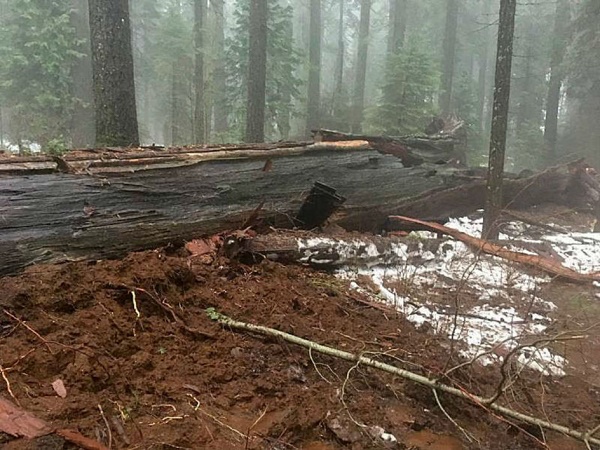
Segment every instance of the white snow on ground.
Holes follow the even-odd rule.
[[[530,275],[522,272],[518,265],[487,255],[477,255],[461,242],[449,240],[439,246],[435,253],[425,250],[424,241],[434,236],[426,232],[412,233],[420,242],[415,247],[419,250],[410,251],[408,244],[397,244],[379,258],[376,246],[356,239],[343,242],[325,239],[299,240],[299,247],[304,250],[306,261],[313,256],[309,248],[334,245],[337,253],[351,259],[358,254],[371,258],[365,265],[340,268],[337,272],[338,277],[351,281],[351,287],[371,295],[371,291],[360,285],[361,276],[367,276],[378,288],[377,299],[395,307],[417,326],[428,324],[433,332],[446,335],[463,343],[461,355],[487,365],[501,360],[503,355],[525,342],[531,342],[543,334],[552,322],[546,314],[557,306],[537,296],[540,285],[550,281],[550,277]],[[600,233],[575,233],[546,235],[536,239],[527,238],[528,225],[510,224],[501,239],[516,239],[529,242],[548,243],[563,260],[563,265],[582,272],[600,271]],[[546,375],[563,376],[567,361],[541,343],[536,347],[525,347],[517,351],[515,359],[520,365],[540,372]],[[474,236],[480,236],[482,219],[450,219],[447,226]],[[446,290],[457,297],[459,309],[456,315],[456,304],[443,305],[427,299],[428,288]],[[465,290],[475,293],[480,304],[460,308],[460,292]],[[419,288],[417,294],[398,295],[393,286],[400,282]],[[390,253],[401,258],[402,264],[389,265],[386,260]],[[529,314],[520,313],[514,306],[528,306]]]

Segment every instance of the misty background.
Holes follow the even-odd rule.
[[[468,129],[469,165],[486,165],[493,91],[499,0],[264,0],[268,3],[267,86],[265,110],[265,140],[306,140],[314,126],[358,133],[397,135],[422,133],[435,116],[463,119]],[[250,0],[132,0],[129,5],[140,143],[170,146],[244,141],[248,73],[253,69],[248,54]],[[517,8],[507,156],[507,170],[537,169],[582,155],[595,165],[600,164],[600,2],[596,0],[533,0],[519,2]],[[86,0],[0,0],[0,143],[2,148],[25,154],[32,151],[61,152],[68,148],[95,147],[92,69],[88,5]],[[196,123],[198,100],[203,110],[201,127]],[[202,1],[201,18],[196,9]]]

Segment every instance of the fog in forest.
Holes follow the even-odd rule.
[[[500,0],[130,0],[128,20],[114,30],[104,20],[127,2],[88,0],[0,0],[0,141],[5,151],[59,153],[67,149],[121,143],[170,146],[251,141],[306,140],[313,128],[328,128],[346,132],[397,136],[423,133],[434,117],[464,122],[468,140],[468,161],[471,166],[487,164],[495,71]],[[506,164],[507,170],[537,169],[581,156],[598,165],[600,161],[600,4],[597,0],[534,0],[517,2]],[[101,44],[111,38],[122,54],[116,62]],[[118,108],[104,108],[99,99],[107,91],[120,102]],[[256,80],[266,68],[264,98],[255,96]],[[111,86],[98,84],[111,70],[120,73]],[[267,25],[265,42],[259,37],[263,18]],[[264,115],[264,123],[247,119]],[[105,128],[98,125],[98,110]]]

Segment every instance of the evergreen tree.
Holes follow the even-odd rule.
[[[379,102],[368,114],[368,126],[369,132],[391,135],[398,135],[422,132],[431,116],[435,114],[436,109],[435,98],[439,84],[439,73],[436,69],[433,59],[423,48],[423,42],[411,40],[396,54],[389,56]]]
[[[568,74],[567,85],[569,121],[568,128],[568,134],[569,148],[588,156],[593,163],[600,164],[600,155],[598,151],[598,142],[600,142],[600,127],[598,127],[598,117],[600,117],[600,3],[596,0],[584,0],[578,7],[574,25],[574,34],[568,53]]]
[[[291,116],[296,112],[295,103],[303,99],[300,90],[301,82],[297,74],[301,59],[301,53],[294,47],[291,6],[282,6],[277,0],[266,0],[268,4],[268,22],[266,92],[265,129],[266,139],[285,139],[289,137]],[[233,14],[234,21],[231,38],[227,40],[227,72],[228,100],[231,111],[229,121],[231,134],[228,139],[241,140],[244,134],[247,107],[246,96],[248,85],[249,18],[250,6],[247,0],[237,0]]]
[[[76,33],[71,23],[70,8],[69,2],[63,1],[28,0],[15,0],[10,3],[8,12],[10,19],[5,24],[1,32],[0,59],[4,62],[0,66],[0,94],[3,106],[9,110],[10,118],[10,137],[20,145],[23,140],[36,142],[45,148],[52,142],[63,147],[69,144],[72,116],[76,102],[72,94],[73,84],[71,70],[76,60],[82,55],[79,50],[81,42],[76,39]]]

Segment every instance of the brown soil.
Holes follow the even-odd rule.
[[[205,311],[209,307],[238,320],[268,326],[348,351],[369,352],[378,359],[434,377],[447,363],[449,343],[409,324],[399,316],[365,305],[334,276],[304,268],[266,262],[252,266],[221,260],[208,265],[192,262],[186,257],[155,251],[132,254],[123,260],[38,267],[18,277],[0,279],[0,361],[15,396],[22,407],[59,428],[76,428],[87,436],[120,449],[300,449],[312,450],[355,449],[538,449],[543,439],[554,449],[584,448],[565,438],[528,427],[519,427],[450,396],[440,396],[447,413],[478,441],[470,442],[440,410],[431,391],[390,375],[320,355],[282,341],[221,328],[208,318]],[[564,424],[584,429],[600,417],[599,401],[586,383],[574,378],[561,383],[535,376],[514,386],[506,403],[522,411],[541,414]],[[455,383],[477,393],[493,393],[498,379],[497,369],[474,367],[456,373]],[[66,449],[70,447],[54,435],[34,441],[14,440],[0,433],[0,447],[7,449]],[[374,436],[373,427],[380,427],[397,438],[399,443],[387,443]],[[67,389],[66,399],[58,397],[51,384],[59,378]],[[5,383],[0,380],[1,396],[9,398]],[[27,326],[9,316],[7,312],[25,322]]]

